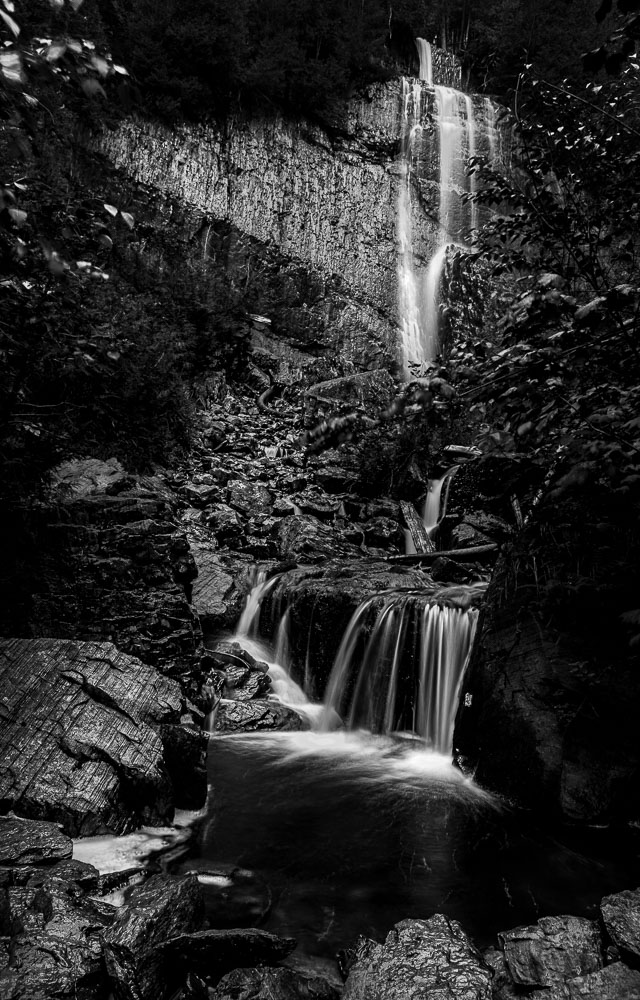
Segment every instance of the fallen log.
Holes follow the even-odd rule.
[[[465,560],[470,559],[483,558],[497,552],[499,548],[498,544],[494,543],[489,544],[460,549],[427,552],[409,555],[399,555],[389,556],[386,561],[403,564],[414,564],[427,561],[431,562],[440,557],[456,560]]]
[[[417,554],[428,554],[434,552],[434,546],[427,532],[423,521],[418,514],[413,504],[407,501],[401,501],[400,504],[408,529],[411,535],[412,541]]]

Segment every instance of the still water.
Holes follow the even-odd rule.
[[[212,737],[209,768],[211,790],[207,816],[198,824],[188,857],[180,859],[180,871],[235,865],[259,873],[271,887],[272,907],[262,927],[297,938],[300,954],[312,958],[331,958],[361,933],[381,940],[396,920],[441,912],[458,919],[480,946],[492,943],[496,932],[554,913],[594,915],[601,895],[640,883],[637,830],[622,835],[596,830],[553,837],[537,832],[530,818],[523,819],[462,776],[444,756],[428,752],[418,740],[353,732],[305,732]]]

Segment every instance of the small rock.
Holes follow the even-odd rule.
[[[297,713],[274,701],[259,700],[244,702],[223,700],[219,704],[214,725],[214,732],[248,732],[268,730],[275,731],[297,731],[308,728],[308,724]]]
[[[227,489],[227,503],[233,508],[244,514],[251,516],[261,513],[269,515],[273,506],[272,494],[264,486],[242,480],[236,480],[229,483]]]

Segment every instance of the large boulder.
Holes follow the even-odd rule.
[[[584,976],[576,977],[549,989],[535,990],[526,994],[529,1000],[640,1000],[640,972],[625,965],[621,962],[616,962],[598,971]]]
[[[221,977],[233,969],[252,965],[273,965],[283,960],[294,948],[296,943],[294,939],[282,937],[262,930],[250,928],[234,928],[225,930],[212,929],[178,935],[167,941],[163,950],[165,961],[174,969],[192,972],[215,983]]]
[[[357,951],[356,960],[351,969],[345,985],[343,1000],[421,1000],[430,996],[442,1000],[492,1000],[492,973],[457,922],[438,913],[427,920],[405,920],[395,925],[382,945],[367,939],[361,939]]]
[[[290,968],[272,968],[262,966],[255,968],[237,968],[223,977],[211,995],[211,1000],[339,1000],[340,994],[339,989],[322,978],[304,976]]]
[[[62,833],[57,824],[45,822],[36,822],[25,819],[2,817],[0,821],[0,866],[13,865],[22,866],[51,864],[72,858],[73,844],[71,839]]]
[[[0,641],[0,686],[3,722],[0,732],[0,800],[5,810],[10,808],[27,817],[57,820],[68,835],[77,836],[107,832],[122,833],[143,823],[160,824],[171,819],[173,808],[171,781],[165,765],[161,739],[154,727],[164,723],[179,723],[182,702],[178,685],[150,666],[120,652],[110,643],[76,642],[46,639]]]

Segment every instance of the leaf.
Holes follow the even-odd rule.
[[[85,0],[69,0],[70,4],[74,11],[75,12],[77,12],[82,5],[84,1]]]
[[[118,213],[118,209],[114,206],[108,203],[104,203],[104,208],[111,216],[116,217]]]
[[[0,18],[2,18],[16,38],[20,33],[20,28],[18,24],[7,14],[4,11],[0,10]]]
[[[67,50],[67,44],[63,42],[54,42],[45,50],[44,55],[45,59],[50,62],[54,62],[61,58]]]
[[[13,220],[17,226],[23,225],[27,218],[27,213],[26,211],[14,208],[8,209],[8,213]]]
[[[640,625],[640,609],[635,609],[625,612],[620,615],[620,619],[627,624],[636,625]]]
[[[129,228],[133,230],[135,223],[134,217],[129,213],[121,211],[121,215],[124,221]]]
[[[99,94],[106,98],[106,93],[99,81],[92,77],[85,77],[80,81],[80,85],[84,93],[89,97],[93,97]]]
[[[0,52],[0,69],[4,77],[9,81],[13,83],[23,83],[26,79],[23,72],[21,58],[17,52],[10,51],[8,52]]]
[[[98,243],[103,247],[110,250],[113,246],[113,241],[110,236],[106,233],[102,233],[98,238]]]

